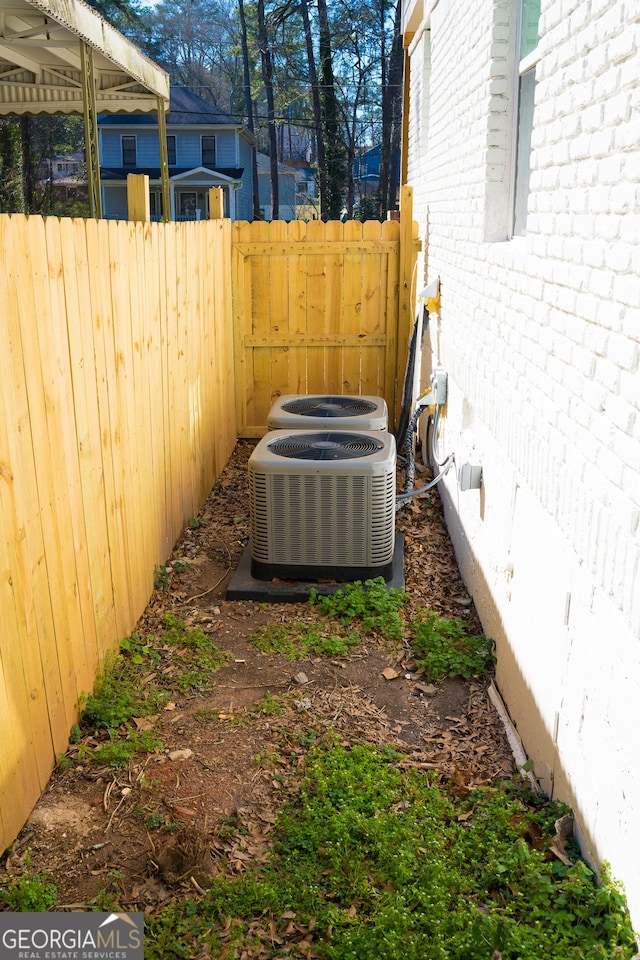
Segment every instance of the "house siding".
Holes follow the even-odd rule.
[[[242,189],[237,193],[238,219],[250,221],[253,220],[252,184],[252,148],[246,138],[241,136],[238,143],[239,151],[239,166],[243,168],[245,172],[244,181],[248,186]]]
[[[120,130],[104,129],[102,133],[102,143],[101,162],[106,167],[122,167],[122,158],[121,139],[122,135],[136,135],[137,165],[141,167],[158,167],[160,162],[157,128],[147,130],[128,127]],[[202,130],[186,130],[182,128],[171,129],[167,132],[176,136],[176,164],[181,167],[199,167],[202,163],[201,139],[203,134]],[[205,135],[214,136],[216,140],[216,167],[225,168],[236,168],[236,132],[206,128]]]
[[[545,0],[542,7],[526,236],[508,240],[515,77],[515,3],[510,0],[417,0],[404,13],[411,28],[408,174],[424,247],[418,290],[437,276],[441,278],[441,314],[431,318],[423,369],[442,364],[449,376],[449,395],[440,441],[442,451],[483,466],[483,489],[461,493],[452,470],[440,486],[460,565],[486,631],[498,644],[497,681],[545,790],[574,805],[583,851],[596,863],[605,858],[625,885],[634,923],[640,927],[640,786],[636,718],[640,692],[640,128],[640,13],[622,0],[605,0],[589,5],[573,0]]]

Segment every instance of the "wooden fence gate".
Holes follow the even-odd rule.
[[[239,437],[259,437],[265,432],[268,413],[275,398],[285,394],[350,394],[384,396],[393,420],[397,410],[406,360],[406,345],[411,324],[410,308],[413,267],[418,247],[417,228],[410,218],[411,203],[405,201],[402,221],[303,222],[234,223],[232,241],[236,374],[236,416]]]

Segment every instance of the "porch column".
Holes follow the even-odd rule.
[[[236,221],[236,193],[237,187],[234,185],[230,185],[228,190],[229,202],[229,217],[232,221]]]
[[[158,131],[160,163],[161,186],[163,218],[167,222],[173,220],[173,214],[170,193],[168,163],[167,140],[165,106],[164,100],[158,96],[157,101]]]
[[[103,215],[100,182],[100,173],[96,93],[94,71],[93,49],[84,42],[80,43],[85,143],[85,159],[88,183],[88,189],[89,211],[92,218],[101,219]]]

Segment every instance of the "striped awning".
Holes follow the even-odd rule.
[[[82,54],[83,48],[92,51],[96,109],[100,113],[156,112],[160,101],[169,109],[169,76],[93,9],[81,0],[0,0],[0,115],[84,113]]]

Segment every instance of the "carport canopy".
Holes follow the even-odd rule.
[[[0,0],[0,116],[83,113],[85,122],[85,147],[91,216],[101,217],[97,122],[97,113],[118,113],[157,112],[160,142],[161,172],[168,196],[168,163],[166,153],[165,113],[169,108],[169,76],[83,0]]]

